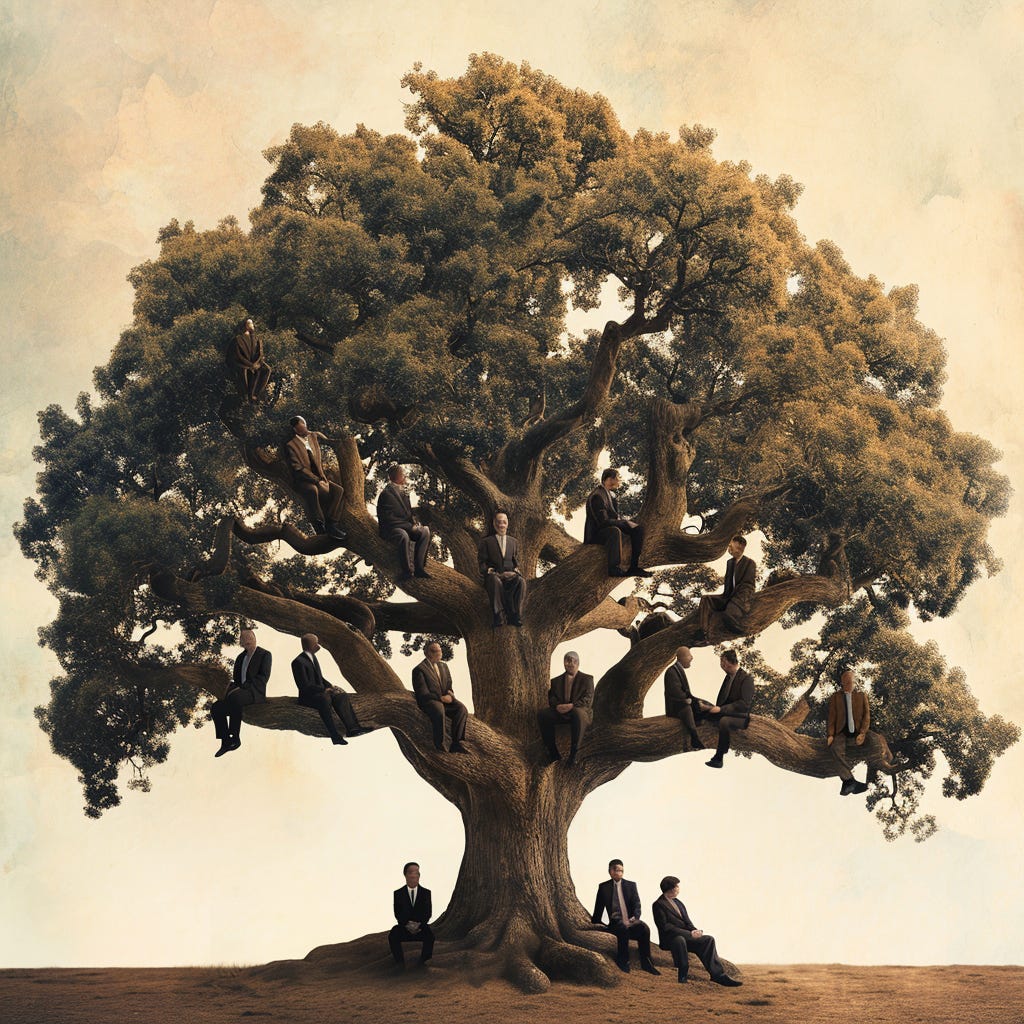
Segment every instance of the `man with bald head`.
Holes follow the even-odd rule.
[[[697,731],[697,714],[706,709],[701,705],[711,706],[691,694],[686,673],[693,660],[692,653],[688,647],[682,646],[676,650],[676,661],[668,668],[664,679],[666,716],[679,718],[689,738],[689,750],[705,749]]]
[[[325,680],[316,657],[317,652],[321,649],[317,635],[310,633],[301,636],[302,652],[290,663],[299,694],[298,704],[318,710],[333,744],[344,745],[348,742],[339,732],[334,720],[334,712],[342,722],[349,738],[371,732],[371,728],[360,725],[347,693]]]
[[[455,698],[450,671],[442,659],[442,650],[438,641],[429,641],[424,648],[425,660],[413,670],[412,681],[417,705],[431,720],[433,743],[438,752],[445,752],[445,726],[446,718],[451,724],[451,741],[448,753],[463,754],[468,752],[463,745],[468,717],[467,707]]]
[[[548,707],[538,711],[537,715],[541,736],[552,764],[562,759],[555,740],[555,729],[560,725],[569,725],[571,732],[571,748],[566,764],[569,768],[575,764],[579,745],[591,720],[594,691],[594,680],[592,675],[579,672],[580,659],[577,652],[571,651],[565,654],[563,661],[565,672],[551,679],[548,697]]]
[[[211,716],[215,724],[216,735],[222,744],[214,756],[219,757],[240,747],[240,728],[243,717],[243,707],[266,701],[266,688],[271,673],[272,657],[270,652],[258,646],[253,629],[245,628],[240,631],[239,640],[242,650],[234,662],[232,683],[224,697],[211,706]]]

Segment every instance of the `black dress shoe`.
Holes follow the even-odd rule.
[[[725,987],[740,987],[743,983],[726,975],[720,975],[711,979],[715,983]]]
[[[407,570],[403,570],[397,577],[397,581],[402,582],[408,581],[413,578],[413,574]]]
[[[502,620],[500,615],[496,614],[493,617],[492,628],[497,628],[503,626]]]
[[[226,741],[226,752],[236,750],[240,748],[241,744],[240,738],[236,736],[231,736]]]
[[[690,751],[698,751],[706,749],[702,743],[698,735],[695,734],[690,737]]]
[[[312,522],[315,535],[323,535],[327,533],[326,523],[320,519]]]
[[[678,983],[688,983],[688,975],[686,971],[680,969],[678,972]]]
[[[340,736],[332,738],[332,744],[337,745],[347,745],[347,740],[343,737]]]
[[[571,750],[565,762],[566,767],[570,768],[576,765],[577,759],[577,751]]]
[[[230,740],[227,738],[222,740],[220,748],[215,753],[214,757],[219,757],[233,749],[230,745]]]
[[[553,764],[557,763],[561,761],[561,755],[557,752],[552,752],[548,751],[547,754],[549,764]]]
[[[460,754],[467,754],[470,752],[461,744],[457,743],[452,745],[449,750],[449,753]]]
[[[373,727],[360,726],[355,729],[348,731],[347,736],[350,738],[355,737],[369,733],[373,731]]]
[[[327,532],[332,538],[343,542],[348,536],[347,532],[338,523],[332,522],[327,525]]]
[[[841,796],[849,795],[853,791],[855,783],[852,778],[842,782],[840,793]]]
[[[434,577],[423,569],[417,569],[413,575],[417,578],[430,579]]]
[[[723,759],[717,756],[713,756],[706,764],[707,766],[720,769],[723,768]]]
[[[627,571],[620,569],[609,570],[609,576],[611,577],[624,578],[630,575]]]
[[[638,566],[632,566],[630,570],[629,574],[636,577],[647,578],[652,578],[654,574],[651,572],[641,568]]]
[[[513,627],[522,627],[522,620],[517,617],[509,620],[509,625]]]
[[[623,960],[615,959],[616,966],[625,973],[630,973],[630,965],[628,960]]]
[[[660,976],[660,971],[654,966],[653,961],[649,958],[641,958],[641,969],[648,973],[656,976]]]
[[[852,788],[851,793],[856,795],[865,793],[869,788],[867,782],[859,782],[855,780]]]

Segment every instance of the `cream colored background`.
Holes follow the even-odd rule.
[[[240,754],[214,762],[211,729],[180,735],[149,796],[131,793],[98,823],[84,819],[74,770],[53,757],[32,716],[57,665],[35,640],[54,607],[8,533],[34,483],[35,412],[53,401],[69,408],[132,315],[127,270],[155,254],[155,232],[174,216],[208,228],[230,213],[245,223],[267,169],[260,154],[299,121],[402,130],[401,74],[417,60],[447,76],[463,71],[469,51],[492,50],[609,97],[625,126],[674,131],[684,121],[714,126],[718,157],[750,160],[756,172],[789,173],[807,186],[797,216],[808,239],[835,239],[857,271],[893,284],[920,283],[922,319],[948,339],[950,377],[945,403],[959,427],[988,437],[1005,452],[1004,471],[1024,480],[1017,403],[1022,376],[1024,193],[1024,10],[1019,3],[613,2],[300,2],[296,0],[50,3],[4,0],[0,5],[0,240],[3,367],[0,532],[3,694],[0,704],[0,966],[240,963],[303,955],[312,946],[385,928],[403,860],[417,858],[441,908],[452,889],[462,848],[460,817],[415,776],[384,731],[337,751],[324,742],[249,729]],[[927,963],[1024,961],[1024,897],[1019,883],[1024,747],[1002,758],[982,796],[958,805],[929,796],[944,828],[930,842],[886,844],[861,804],[836,797],[837,784],[788,776],[757,760],[732,759],[722,773],[710,773],[696,757],[634,767],[587,802],[569,837],[580,898],[588,902],[610,856],[621,856],[648,904],[663,873],[678,873],[692,914],[735,960]],[[1022,525],[1019,499],[991,535],[1008,568],[975,588],[954,621],[920,630],[966,670],[984,710],[1024,722],[1018,608],[1024,585],[1013,546]],[[585,669],[601,671],[625,644],[617,637],[579,642]],[[289,693],[293,640],[276,641],[272,693]],[[713,697],[718,666],[703,652],[691,672],[697,690]],[[783,654],[794,638],[770,636],[765,643]],[[661,713],[657,686],[648,710]]]

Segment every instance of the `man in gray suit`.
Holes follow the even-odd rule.
[[[579,672],[579,655],[574,651],[570,651],[563,657],[565,672],[551,679],[548,697],[548,707],[539,711],[537,715],[541,735],[552,764],[561,759],[555,739],[556,726],[569,725],[571,732],[571,746],[566,765],[571,768],[575,763],[579,745],[591,720],[595,683],[592,675]]]
[[[711,706],[691,695],[686,672],[692,663],[693,657],[689,648],[681,645],[676,652],[676,660],[668,669],[664,678],[666,716],[679,718],[689,737],[691,751],[704,749],[696,727],[697,723],[696,714]]]
[[[445,726],[446,717],[451,720],[451,741],[449,752],[458,754],[467,753],[463,743],[468,716],[467,708],[455,698],[449,669],[442,661],[442,650],[439,643],[432,641],[425,646],[425,660],[413,670],[412,680],[417,706],[428,715],[431,721],[434,746],[437,751],[444,752]]]
[[[382,489],[377,499],[377,513],[380,537],[396,545],[402,570],[398,580],[404,581],[413,577],[430,578],[424,567],[431,536],[429,528],[416,522],[409,497],[405,489],[406,477],[403,466],[395,465],[388,469],[389,484]]]
[[[522,626],[521,613],[526,591],[525,581],[518,570],[518,544],[517,539],[508,535],[508,516],[504,511],[497,511],[492,519],[494,533],[483,538],[478,549],[478,563],[483,582],[491,601],[494,628],[501,626],[503,617],[509,626]]]
[[[698,607],[699,626],[704,638],[708,637],[713,613],[721,613],[721,617],[728,628],[736,628],[741,620],[750,610],[756,588],[756,563],[744,553],[747,542],[743,536],[736,534],[727,546],[730,556],[726,566],[723,595],[702,595]]]

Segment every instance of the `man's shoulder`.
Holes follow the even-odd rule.
[[[586,682],[590,684],[594,684],[594,678],[592,674],[580,672],[579,671],[578,676],[581,681]]]

